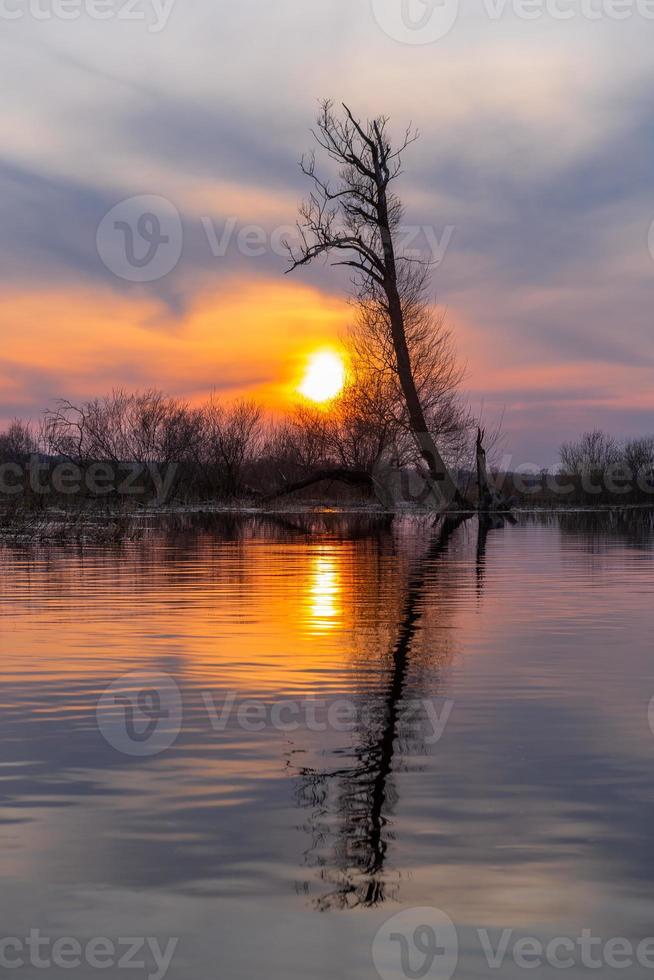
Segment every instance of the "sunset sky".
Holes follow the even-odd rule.
[[[412,121],[423,134],[405,158],[405,173],[398,188],[406,203],[406,224],[419,230],[414,248],[431,239],[448,246],[433,275],[434,300],[446,307],[461,359],[467,364],[466,387],[472,408],[504,420],[507,448],[518,462],[553,463],[560,441],[597,424],[619,436],[654,432],[652,313],[654,264],[647,241],[654,215],[654,118],[651,106],[653,21],[626,0],[619,20],[606,0],[595,17],[584,16],[579,3],[560,1],[574,16],[522,19],[511,4],[497,17],[482,0],[462,0],[450,32],[432,43],[406,44],[389,35],[383,5],[402,0],[331,0],[327,2],[174,0],[164,25],[161,2],[138,0],[128,20],[122,0],[105,2],[103,20],[91,15],[83,0],[66,8],[71,20],[53,15],[53,0],[4,0],[0,14],[0,76],[3,94],[1,157],[0,419],[33,417],[60,395],[74,399],[105,393],[113,386],[155,386],[196,401],[216,388],[228,397],[249,393],[276,410],[288,404],[309,352],[334,344],[348,322],[347,275],[320,263],[287,277],[279,243],[307,189],[296,160],[312,144],[309,132],[321,96],[347,102],[360,115],[388,113],[398,134]],[[180,256],[168,272],[150,282],[130,282],[110,268],[98,230],[109,210],[137,194],[164,198],[181,217]]]

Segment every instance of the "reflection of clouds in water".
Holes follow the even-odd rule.
[[[2,662],[0,880],[11,884],[0,907],[7,931],[25,921],[60,934],[126,934],[126,918],[148,934],[183,937],[169,980],[208,973],[215,967],[218,922],[221,973],[299,978],[310,956],[314,980],[359,976],[348,965],[360,959],[369,977],[369,945],[378,924],[393,911],[392,901],[444,908],[460,929],[464,973],[482,976],[478,942],[470,930],[512,928],[535,935],[579,935],[580,922],[603,935],[650,934],[654,850],[651,845],[652,739],[646,717],[651,688],[651,542],[630,548],[607,517],[575,531],[572,517],[529,520],[478,540],[473,521],[456,530],[444,550],[419,527],[348,529],[342,516],[237,521],[211,515],[175,517],[175,532],[154,533],[133,547],[35,558],[7,551],[1,572],[0,606],[12,623]],[[134,664],[172,674],[183,687],[184,725],[174,749],[138,765],[113,750],[96,731],[95,704],[111,678]],[[239,699],[352,698],[361,709],[355,733],[245,732],[235,723],[214,732],[200,692],[211,691],[218,712],[231,689]],[[408,738],[401,711],[408,699],[450,697],[456,704],[442,740],[427,752]],[[586,551],[600,533],[605,553],[591,558],[604,572],[599,584]],[[362,914],[318,917],[313,910],[356,907]],[[256,921],[256,945],[241,924]]]
[[[323,632],[333,628],[339,623],[341,616],[341,604],[342,580],[335,552],[323,553],[314,556],[310,580],[308,618],[309,624],[315,632]]]

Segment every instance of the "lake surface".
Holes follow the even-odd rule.
[[[647,711],[654,692],[654,537],[650,515],[519,517],[517,525],[482,533],[474,520],[444,535],[423,519],[389,524],[359,517],[286,515],[282,518],[175,517],[125,545],[83,549],[3,550],[0,571],[0,753],[0,936],[23,940],[35,929],[50,940],[73,936],[83,948],[82,965],[49,973],[77,977],[162,976],[148,944],[128,974],[115,960],[100,969],[86,947],[102,936],[118,947],[126,937],[177,942],[166,976],[174,980],[368,978],[417,977],[522,976],[529,972],[513,945],[518,940],[568,940],[547,955],[572,960],[566,975],[588,975],[578,941],[585,928],[601,939],[602,972],[613,972],[603,944],[622,936],[634,945],[654,934],[654,740]],[[510,929],[501,967],[489,966],[485,941],[495,949]],[[25,965],[11,976],[44,976],[22,948]],[[622,975],[652,975],[652,968],[637,962]],[[19,959],[21,946],[12,945],[4,955]],[[537,974],[560,972],[548,961]]]

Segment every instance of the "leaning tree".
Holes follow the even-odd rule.
[[[314,136],[317,144],[339,170],[334,182],[319,172],[315,151],[301,161],[302,172],[314,183],[311,194],[300,210],[298,245],[287,244],[291,260],[289,272],[329,253],[337,257],[333,264],[354,269],[353,282],[358,302],[379,311],[387,325],[393,348],[397,375],[406,407],[409,424],[420,457],[426,465],[429,484],[442,509],[463,502],[430,430],[419,392],[406,329],[407,307],[415,302],[416,290],[425,280],[425,262],[401,254],[395,243],[402,215],[402,203],[392,188],[402,169],[402,154],[418,134],[410,128],[396,147],[389,137],[387,117],[380,117],[361,123],[344,104],[342,115],[336,112],[330,100],[321,104]]]

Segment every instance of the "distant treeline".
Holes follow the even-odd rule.
[[[578,440],[562,443],[559,452],[559,466],[553,469],[537,471],[533,466],[518,467],[513,472],[495,475],[503,491],[523,504],[534,507],[615,506],[654,504],[654,437],[641,437],[620,441],[598,429],[584,433]]]
[[[121,390],[76,406],[65,401],[46,411],[37,426],[17,419],[0,436],[0,502],[5,511],[27,506],[41,508],[71,500],[144,503],[260,502],[315,474],[344,471],[375,476],[381,458],[398,471],[415,467],[415,446],[400,414],[383,416],[369,398],[350,388],[326,409],[302,403],[282,419],[269,419],[261,406],[247,399],[224,405],[214,397],[197,407],[153,389],[129,394]],[[537,472],[533,467],[512,467],[513,472],[492,474],[501,492],[518,506],[586,506],[654,503],[654,437],[618,441],[597,429],[561,446],[558,470]],[[472,418],[451,399],[434,433],[463,492],[474,500],[474,446]],[[335,479],[326,479],[297,494],[299,501],[372,503],[375,499],[374,481],[345,485]]]
[[[43,498],[42,503],[70,496],[103,499],[129,497],[146,502],[180,502],[257,500],[323,469],[371,474],[381,456],[391,458],[398,467],[409,464],[416,451],[400,412],[383,414],[390,402],[387,395],[376,403],[362,386],[350,385],[327,409],[302,402],[283,418],[268,418],[262,407],[249,399],[226,404],[213,397],[197,407],[153,389],[132,394],[118,389],[107,396],[76,405],[63,401],[46,411],[37,425],[16,419],[0,437],[0,495],[5,498]],[[433,416],[440,419],[444,449],[455,468],[469,455],[472,426],[468,414],[458,407],[454,395],[442,398]],[[310,494],[361,500],[371,497],[369,490],[338,486],[332,480],[329,488],[319,487]]]

